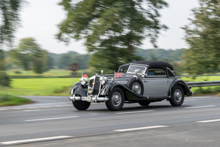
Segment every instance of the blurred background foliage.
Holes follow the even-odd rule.
[[[80,40],[81,39],[85,39],[85,43],[87,50],[91,55],[90,67],[91,65],[96,72],[103,68],[107,73],[117,71],[119,65],[135,60],[143,60],[139,57],[135,54],[135,49],[142,44],[143,39],[149,38],[151,43],[156,47],[156,41],[159,33],[161,29],[168,29],[165,25],[161,24],[158,19],[160,15],[158,10],[163,8],[169,5],[163,0],[138,0],[140,1],[132,0],[85,0],[79,1],[63,0],[59,3],[64,9],[67,13],[67,17],[59,26],[60,33],[57,34],[57,38],[62,41],[68,43],[72,39]]]
[[[10,84],[10,79],[8,75],[7,75],[5,71],[7,68],[6,59],[6,52],[3,51],[3,47],[10,46],[11,46],[14,38],[14,33],[19,23],[19,17],[18,13],[21,7],[23,1],[21,0],[0,0],[0,85],[7,86],[11,85]]]
[[[18,84],[10,84],[17,89],[9,89],[12,93],[21,92],[20,94],[28,93],[25,89],[26,87],[22,90],[18,88],[22,83],[19,78],[24,82],[24,78],[46,78],[42,81],[48,81],[48,77],[55,81],[53,78],[61,78],[58,85],[47,94],[65,92],[66,88],[73,84],[72,82],[64,84],[65,78],[70,77],[71,71],[68,70],[71,63],[75,63],[79,64],[81,70],[77,72],[80,77],[82,72],[87,73],[91,76],[103,69],[105,74],[111,74],[116,71],[121,64],[132,61],[145,60],[165,61],[171,63],[174,67],[177,75],[203,75],[211,73],[219,73],[220,59],[220,0],[199,0],[200,6],[192,10],[193,16],[188,25],[182,27],[185,31],[185,39],[190,48],[184,49],[166,50],[162,48],[157,48],[157,39],[160,31],[168,29],[165,25],[161,24],[159,20],[160,17],[159,10],[169,5],[165,0],[83,0],[79,1],[67,0],[61,0],[60,5],[66,12],[66,19],[58,25],[59,31],[55,38],[64,42],[69,43],[72,39],[79,40],[83,39],[87,48],[88,54],[82,54],[72,51],[60,54],[52,53],[41,47],[35,38],[22,38],[19,43],[12,48],[14,33],[19,25],[19,11],[24,2],[21,0],[0,0],[0,85],[9,86],[11,80]],[[142,40],[148,38],[155,48],[151,49],[140,48]],[[198,92],[203,92],[216,91],[220,88],[212,89],[213,88],[198,88],[194,90]],[[186,78],[185,81],[198,81],[198,79]],[[199,80],[213,80],[213,76],[209,78]],[[38,92],[34,92],[28,94],[37,94]],[[34,89],[38,88],[28,85]],[[216,76],[214,80],[219,80]],[[42,88],[43,82],[40,84]]]
[[[200,0],[200,7],[198,8],[193,9],[193,11],[194,19],[191,19],[191,24],[187,25],[182,29],[184,29],[186,33],[185,38],[186,42],[190,45],[189,49],[185,51],[183,57],[182,55],[183,65],[184,71],[190,74],[196,74],[200,75],[206,73],[214,73],[219,72],[220,58],[220,4],[220,0]]]

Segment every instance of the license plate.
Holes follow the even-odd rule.
[[[89,97],[81,97],[81,101],[91,101],[91,98]]]

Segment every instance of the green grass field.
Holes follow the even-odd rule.
[[[34,78],[30,79],[12,79],[10,88],[5,89],[9,94],[14,95],[34,96],[53,95],[61,95],[68,96],[71,88],[73,84],[79,81],[79,78]],[[201,94],[212,93],[216,93],[220,92],[220,86],[212,86],[210,87],[204,87],[200,88],[198,87],[192,88],[192,91],[196,94],[203,93]],[[187,82],[194,81],[215,81],[220,80],[220,76],[211,76],[209,77],[198,77],[194,79],[190,78],[180,78]],[[0,87],[0,92],[2,91]]]
[[[10,88],[7,88],[8,93],[14,95],[26,95],[31,96],[36,95],[34,96],[51,95],[69,95],[70,88],[71,88],[73,84],[79,81],[79,78],[35,78],[33,79],[12,79]]]

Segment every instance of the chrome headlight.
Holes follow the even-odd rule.
[[[107,77],[100,77],[100,81],[103,86],[106,82],[107,80]]]
[[[79,79],[81,80],[80,81],[82,85],[86,85],[84,84],[88,83],[88,78],[83,77]]]

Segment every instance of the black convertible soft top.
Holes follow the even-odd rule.
[[[174,70],[173,66],[166,62],[160,61],[135,61],[133,62],[132,62],[124,64],[124,65],[131,64],[144,64],[150,66],[152,68],[164,68],[168,67],[170,70]]]

